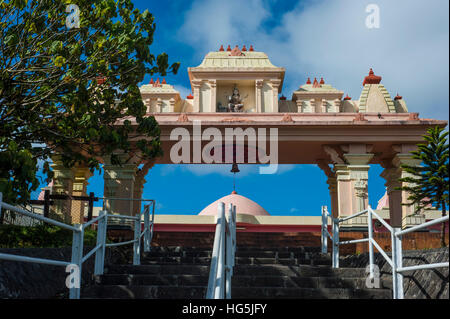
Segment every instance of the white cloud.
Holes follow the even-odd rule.
[[[399,0],[395,1],[379,0],[375,2],[380,8],[380,29],[369,29],[365,27],[366,6],[373,2],[348,0],[334,1],[302,1],[293,9],[283,15],[277,25],[268,31],[264,24],[271,16],[271,10],[264,0],[241,1],[197,0],[186,14],[184,24],[179,31],[197,51],[196,55],[201,58],[209,51],[218,49],[221,44],[253,44],[256,50],[266,51],[275,65],[286,67],[286,78],[283,93],[287,97],[308,77],[324,77],[325,81],[348,94],[354,99],[358,99],[362,88],[361,84],[370,67],[384,79],[382,81],[393,97],[398,92],[405,100],[411,112],[421,112],[421,116],[443,119],[448,118],[449,92],[448,94],[449,76],[449,2],[445,0],[424,1],[420,0]]]

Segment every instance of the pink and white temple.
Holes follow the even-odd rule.
[[[401,184],[398,179],[408,174],[401,168],[402,164],[420,164],[412,158],[411,153],[429,128],[436,126],[445,127],[448,121],[421,118],[418,113],[411,112],[402,96],[393,96],[382,83],[382,77],[378,75],[368,65],[368,74],[361,77],[359,97],[350,97],[341,90],[326,82],[322,76],[312,75],[293,92],[282,93],[286,69],[272,64],[267,55],[252,46],[221,47],[216,51],[207,53],[200,65],[187,68],[192,91],[187,97],[182,97],[176,89],[164,79],[152,79],[149,84],[142,85],[140,89],[148,114],[154,116],[161,128],[161,140],[164,156],[150,162],[144,162],[139,158],[124,153],[119,156],[132,157],[124,166],[116,166],[104,160],[104,197],[141,198],[146,176],[154,164],[171,164],[170,151],[177,141],[171,140],[171,132],[176,128],[184,128],[193,135],[193,121],[201,121],[204,128],[215,128],[222,132],[229,128],[253,129],[266,128],[278,128],[278,164],[317,164],[326,176],[331,202],[329,209],[334,216],[345,216],[364,210],[368,205],[369,169],[372,164],[379,164],[385,169],[381,175],[386,180],[387,196],[379,202],[378,212],[396,227],[405,227],[438,217],[439,213],[431,209],[420,216],[413,216],[413,208],[403,205],[407,200],[407,194],[397,189]],[[272,216],[265,209],[242,194],[233,193],[224,197],[219,201],[232,202],[237,206],[239,231],[317,231],[320,227],[320,217],[308,216]],[[210,231],[213,227],[217,202],[213,202],[196,215],[156,215],[156,229],[162,231]],[[79,195],[86,194],[86,187],[91,173],[83,166],[66,169],[55,157],[53,167],[55,174],[51,191]],[[140,208],[140,204],[116,203],[107,207],[111,213],[134,214]],[[356,218],[351,220],[346,226],[351,230],[360,227],[366,223]],[[73,217],[72,222],[79,222],[83,217],[83,212]],[[259,192],[271,192],[260,188]],[[317,203],[318,211],[323,203]],[[196,163],[193,156],[190,163]],[[207,141],[202,141],[202,148]]]

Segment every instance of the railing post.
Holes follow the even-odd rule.
[[[369,251],[369,270],[370,278],[373,279],[374,277],[374,255],[373,244],[373,240],[372,211],[371,207],[369,205],[368,210],[368,223]]]
[[[97,233],[97,240],[96,244],[102,247],[96,251],[95,256],[95,260],[94,275],[102,275],[104,272],[104,263],[106,246],[107,224],[107,215],[106,211],[101,211],[99,215],[103,217],[98,220]]]
[[[232,215],[233,221],[233,249],[232,264],[233,268],[235,265],[235,256],[237,243],[236,226],[236,206],[233,206],[233,211]]]
[[[403,284],[403,274],[397,271],[398,268],[402,267],[402,236],[397,236],[397,232],[401,231],[401,228],[393,227],[393,231],[391,235],[392,245],[392,258],[393,266],[392,270],[393,292],[393,299],[404,299]]]
[[[215,288],[214,299],[224,299],[224,283],[225,277],[224,279],[225,271],[225,245],[226,245],[225,241],[226,225],[225,212],[224,205],[221,205],[220,212],[219,210],[220,215],[220,219],[219,223],[221,224],[219,236],[219,244],[218,259],[217,274]]]
[[[216,284],[217,280],[218,258],[220,249],[220,236],[217,236],[221,226],[220,221],[222,215],[224,214],[225,206],[223,202],[218,203],[218,212],[216,220],[216,225],[213,249],[211,260],[207,291],[206,296],[207,299],[215,299]]]
[[[326,206],[322,206],[322,215],[321,242],[322,246],[321,244],[322,250],[320,251],[324,254],[328,253],[327,252],[327,245],[328,237],[326,231],[328,227],[328,217],[326,213],[327,212],[327,208]]]
[[[68,278],[73,278],[74,282],[70,283],[70,287],[69,298],[72,299],[79,299],[80,297],[81,282],[82,272],[83,244],[84,232],[81,224],[76,224],[73,226],[79,230],[73,232],[72,250],[72,254],[71,261],[72,265],[76,267],[71,269],[75,272],[73,277]],[[78,270],[78,274],[76,273]]]
[[[232,236],[233,214],[233,205],[231,202],[229,205],[229,209],[227,213],[227,221],[226,234],[226,265],[225,269],[226,273],[225,296],[226,299],[231,299],[231,288],[232,266],[232,254],[233,240]]]
[[[134,223],[134,234],[133,253],[133,265],[140,265],[140,243],[141,225],[140,214],[135,218],[137,218]]]
[[[333,218],[333,233],[332,237],[333,241],[332,242],[333,246],[332,261],[332,267],[335,268],[339,268],[339,219],[337,218]]]
[[[147,204],[144,209],[144,229],[145,233],[144,236],[144,252],[149,252],[150,250],[150,218],[149,213],[150,215],[149,207]]]

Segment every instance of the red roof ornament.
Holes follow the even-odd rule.
[[[222,44],[219,50],[221,52],[225,51],[224,50],[224,48]]]
[[[152,77],[149,83],[150,84],[154,84],[154,81]]]
[[[325,84],[323,77],[321,77],[320,85],[321,83],[321,85]]]
[[[249,51],[253,52],[254,50],[253,45],[250,45],[250,47]]]
[[[316,78],[314,78],[313,87],[314,88],[319,88],[320,86]]]
[[[247,51],[247,49],[245,45],[244,45],[242,49],[243,52]]]
[[[348,93],[345,98],[344,96],[344,100],[351,100],[351,97],[348,96]]]
[[[237,44],[236,47],[231,51],[230,56],[242,56],[243,54],[239,48]]]
[[[231,46],[229,45],[228,44],[227,51],[231,51]]]
[[[394,97],[394,100],[401,100],[402,98],[402,96],[399,96],[397,92],[397,96]]]
[[[367,84],[379,84],[381,81],[382,77],[380,76],[376,76],[372,68],[370,68],[369,75],[364,78],[363,85],[364,86]]]
[[[309,77],[308,78],[306,82],[306,84],[311,84],[311,81]]]
[[[167,84],[166,80],[165,79],[164,77],[163,80],[161,84]]]
[[[194,98],[191,93],[187,96],[187,99],[194,99]]]

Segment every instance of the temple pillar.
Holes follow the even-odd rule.
[[[338,217],[338,213],[339,209],[338,200],[337,180],[336,176],[335,175],[334,177],[328,177],[327,183],[329,187],[329,191],[331,202],[331,213],[334,218]]]
[[[261,113],[262,111],[262,92],[263,80],[256,80],[255,82],[256,100],[255,98],[256,104],[256,111],[257,113]]]
[[[273,98],[272,107],[272,112],[274,113],[278,113],[279,111],[279,107],[278,98],[279,88],[281,84],[281,80],[273,80],[271,81],[272,89],[272,94]]]
[[[200,80],[192,80],[191,83],[193,88],[194,98],[193,108],[193,112],[200,112],[200,91],[202,83],[202,81]]]
[[[73,185],[75,174],[74,169],[65,167],[62,162],[60,156],[56,156],[52,158],[53,162],[51,166],[53,173],[54,171],[53,181],[52,194],[59,194],[72,195],[73,189]],[[72,202],[69,198],[68,200],[53,200],[54,204],[50,206],[50,218],[62,221],[66,223],[71,223],[71,214]]]
[[[406,186],[406,183],[398,181],[401,178],[409,177],[411,175],[400,167],[405,164],[411,166],[420,165],[420,160],[413,159],[411,153],[400,153],[395,155],[393,159],[385,163],[385,170],[379,175],[386,180],[386,184],[385,184],[389,198],[390,225],[393,227],[399,227],[404,228],[408,225],[406,217],[414,213],[414,207],[403,205],[409,202],[408,199],[409,195],[408,192],[400,190],[399,188]]]
[[[74,167],[74,178],[73,183],[72,196],[87,196],[87,191],[88,179],[93,175],[88,167]],[[79,224],[84,223],[84,217],[85,209],[87,202],[78,200],[72,200],[71,207],[71,224]]]
[[[326,161],[322,159],[319,159],[315,161],[317,161],[317,165],[322,169],[327,177],[327,181],[331,202],[330,212],[333,217],[338,217],[339,206],[338,195],[337,180],[337,176],[336,171],[333,171],[330,167],[327,161]]]
[[[169,112],[171,113],[175,112],[175,102],[176,102],[174,98],[171,98],[169,101]]]
[[[135,179],[134,183],[133,196],[134,199],[141,199],[142,197],[143,189],[146,182],[145,177],[148,173],[148,172],[154,165],[155,161],[153,160],[144,164],[143,167],[137,170]],[[133,209],[133,214],[136,215],[140,213],[141,209],[141,201],[135,201]],[[150,204],[147,202],[143,203],[146,204]]]
[[[368,208],[368,172],[370,168],[368,164],[374,155],[369,153],[363,154],[348,153],[343,155],[349,165],[347,167],[349,173],[348,177],[350,181],[349,185],[350,189],[346,195],[349,202],[350,208],[348,215],[354,214]],[[348,225],[352,227],[366,227],[367,223],[367,216],[363,215],[352,219],[348,221]]]
[[[160,113],[162,112],[162,108],[163,102],[161,98],[157,98],[156,107],[156,112]]]
[[[216,112],[217,110],[217,84],[216,80],[210,80],[209,83],[211,90],[211,99],[210,108],[209,112]]]
[[[133,216],[133,201],[129,200],[116,200],[112,198],[124,198],[129,199],[133,198],[134,194],[135,181],[137,166],[136,164],[123,164],[122,166],[112,165],[109,163],[105,163],[104,168],[104,188],[105,206],[108,212],[114,214]]]

